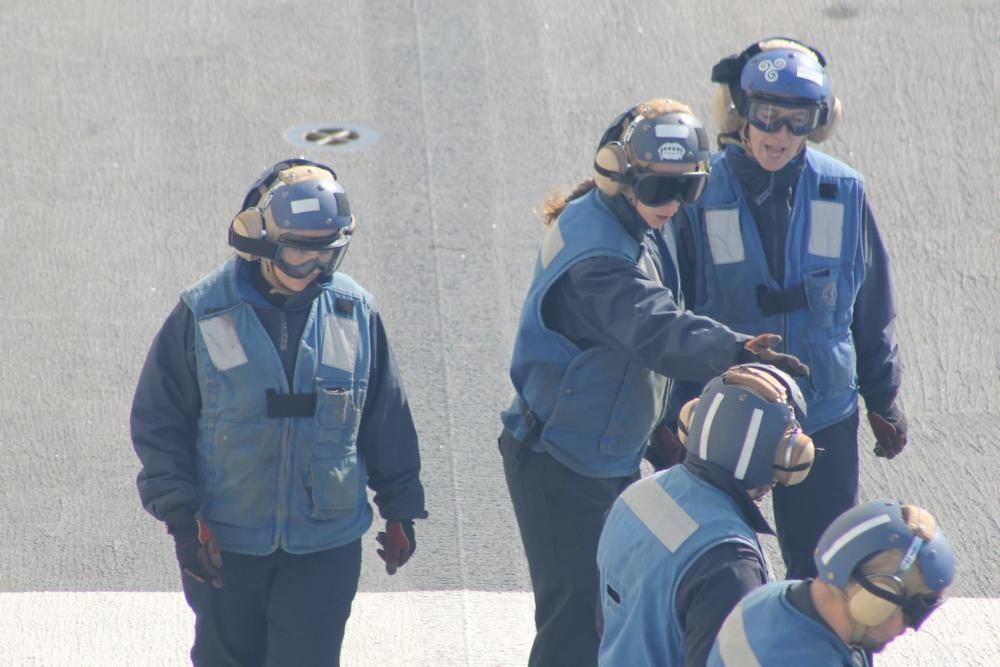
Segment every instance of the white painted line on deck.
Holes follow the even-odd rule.
[[[187,664],[193,629],[193,617],[180,593],[0,593],[0,667],[61,667],[174,666]],[[341,659],[344,667],[423,667],[514,667],[526,664],[533,633],[533,604],[530,594],[462,591],[439,592],[363,593],[356,598]],[[876,661],[877,667],[936,666],[986,667],[1000,664],[1000,599],[954,598],[930,618],[919,633],[899,637]]]

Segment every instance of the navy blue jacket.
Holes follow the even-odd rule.
[[[641,362],[648,368],[664,376],[702,382],[740,362],[743,343],[750,337],[733,331],[711,319],[693,314],[677,303],[678,288],[673,260],[636,211],[623,197],[608,197],[601,194],[602,199],[632,236],[646,245],[664,280],[667,289],[644,275],[635,264],[616,257],[602,256],[578,261],[552,286],[543,303],[543,316],[547,325],[584,349],[602,345],[623,351]]]

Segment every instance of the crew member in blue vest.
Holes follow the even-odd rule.
[[[816,50],[785,38],[754,44],[740,54],[723,59],[713,70],[713,80],[719,83],[715,108],[723,151],[713,156],[711,177],[703,198],[677,215],[679,267],[687,307],[749,335],[775,331],[782,336],[782,349],[802,359],[812,369],[808,379],[799,379],[810,410],[803,429],[813,438],[823,462],[804,484],[774,490],[773,501],[776,529],[789,578],[814,576],[812,554],[820,534],[838,515],[858,502],[858,397],[863,396],[876,440],[875,455],[888,458],[898,455],[907,442],[907,422],[897,400],[902,375],[895,327],[895,308],[887,254],[868,201],[862,177],[848,166],[806,144],[829,138],[841,113],[841,104],[832,94],[823,56]],[[671,413],[699,389],[678,384],[672,390]]]
[[[736,606],[725,621],[714,644],[708,664],[713,667],[815,665],[853,667],[871,666],[871,658],[908,628],[917,629],[944,600],[945,590],[953,583],[955,566],[953,548],[929,511],[893,500],[876,500],[852,508],[836,519],[821,536],[814,558],[819,577],[810,580],[776,582],[752,591]]]
[[[706,182],[709,145],[705,130],[686,105],[665,98],[640,104],[618,117],[605,132],[594,160],[595,178],[584,181],[570,194],[549,198],[541,215],[547,230],[519,322],[510,374],[517,395],[502,416],[504,428],[499,441],[508,486],[529,565],[535,601],[536,634],[529,661],[531,665],[584,667],[596,664],[599,639],[596,629],[597,575],[595,556],[605,513],[628,482],[636,476],[648,440],[664,415],[668,376],[704,382],[736,363],[760,359],[800,375],[807,371],[796,358],[772,352],[777,335],[743,336],[709,319],[688,314],[675,302],[676,272],[667,244],[658,247],[651,232],[665,227],[682,202],[696,202]],[[680,445],[667,445],[667,456],[673,456]]]
[[[366,485],[387,524],[377,538],[389,575],[406,562],[416,547],[412,520],[426,518],[417,436],[382,321],[370,294],[338,269],[356,227],[345,192],[331,168],[303,159],[289,159],[272,166],[251,188],[230,227],[229,242],[237,254],[184,292],[152,344],[136,389],[131,416],[132,442],[143,467],[136,482],[144,508],[165,524],[174,541],[185,596],[196,617],[192,663],[199,666],[338,665],[344,630],[360,576],[361,538],[373,521]]]
[[[689,452],[683,463],[631,484],[613,504],[601,536],[597,554],[603,627],[599,665],[682,665],[704,667],[716,635],[725,618],[744,594],[768,581],[768,570],[756,533],[774,534],[756,504],[777,484],[792,486],[807,477],[815,456],[812,442],[799,428],[799,418],[805,415],[805,402],[797,383],[788,375],[763,363],[735,366],[706,385],[704,392],[682,409],[679,428]]]

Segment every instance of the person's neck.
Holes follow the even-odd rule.
[[[809,591],[813,603],[818,613],[834,633],[848,646],[855,642],[854,635],[857,625],[849,616],[846,600],[842,591],[825,583],[817,578],[810,582]]]

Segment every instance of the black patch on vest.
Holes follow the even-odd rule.
[[[836,183],[826,182],[821,182],[819,185],[819,194],[821,198],[828,199],[836,199],[838,194],[838,187]]]
[[[268,418],[297,417],[312,417],[315,413],[317,395],[313,393],[307,394],[279,394],[273,389],[266,389],[266,396]]]
[[[335,309],[338,314],[352,316],[354,311],[354,304],[350,299],[342,298],[335,298]]]

